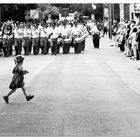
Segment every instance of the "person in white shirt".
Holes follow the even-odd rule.
[[[4,24],[2,28],[3,43],[3,45],[4,57],[9,57],[12,53],[12,41],[11,41],[12,27],[10,21],[8,21],[5,23]]]
[[[63,54],[68,54],[70,49],[70,45],[72,44],[70,44],[72,40],[71,31],[71,25],[70,27],[69,23],[64,22],[63,27],[61,31],[61,36],[63,40]]]
[[[138,43],[136,41],[137,28],[133,28],[133,30],[130,36],[129,35],[129,39],[133,40],[132,41],[132,45],[133,55],[132,59],[135,60],[137,60],[137,53]]]
[[[103,37],[106,33],[107,36],[108,28],[108,22],[106,18],[104,21],[103,33]]]
[[[14,31],[14,43],[15,51],[15,55],[20,55],[22,50],[22,43],[23,31],[21,27],[21,25],[17,25],[14,30],[13,33]]]
[[[99,49],[100,36],[100,32],[99,29],[98,29],[96,24],[91,28],[91,32],[90,30],[92,36],[94,47],[95,48]]]
[[[83,24],[83,28],[82,33],[83,39],[81,49],[83,51],[85,51],[85,40],[89,33],[88,32],[85,24]]]
[[[53,55],[57,55],[57,40],[59,36],[58,28],[56,26],[54,22],[53,25],[53,30],[50,38],[52,42],[51,47],[51,54]]]
[[[40,44],[41,50],[41,54],[47,54],[45,52],[47,44],[46,43],[46,38],[45,29],[44,25],[41,26],[40,24]]]
[[[48,27],[46,24],[45,32],[47,39],[47,44],[46,53],[49,53],[49,49],[51,48],[52,44],[52,40],[50,38],[52,34],[53,30],[52,24],[50,23],[48,23]]]
[[[44,55],[48,54],[49,50],[49,44],[47,30],[47,24],[44,24],[43,29],[44,38],[42,44],[43,42],[44,48],[43,49],[43,53]],[[40,42],[41,42],[41,41],[40,40]]]
[[[33,29],[32,27],[32,41],[33,49],[33,53],[34,55],[38,55],[39,51],[39,42],[40,30],[39,30],[37,25],[34,25]]]
[[[31,54],[32,48],[32,34],[31,25],[27,25],[27,32],[29,43],[28,55],[29,54]]]
[[[60,51],[60,47],[63,47],[63,40],[61,35],[63,27],[62,22],[59,22],[57,26],[58,27],[58,31],[59,35],[57,43],[57,55]]]
[[[81,26],[79,26],[79,23],[75,22],[73,27],[72,28],[73,40],[74,44],[74,48],[75,54],[77,54],[81,53],[81,46],[82,40],[81,36],[82,38],[81,30]]]
[[[24,51],[24,55],[29,55],[29,35],[27,29],[28,31],[28,28],[26,24],[23,29],[23,45]]]

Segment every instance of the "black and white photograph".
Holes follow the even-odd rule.
[[[0,137],[140,137],[140,3],[119,3],[99,3],[93,3],[71,3],[52,3],[49,1],[42,3],[39,1],[31,3],[0,3]]]

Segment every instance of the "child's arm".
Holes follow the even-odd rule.
[[[22,66],[19,66],[18,69],[18,73],[23,74],[25,74],[30,73],[26,70],[24,70]]]
[[[24,69],[24,74],[30,73],[28,72],[30,71],[25,70]]]

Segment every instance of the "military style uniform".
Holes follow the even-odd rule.
[[[38,55],[39,51],[39,41],[40,29],[39,31],[38,27],[34,27],[32,30],[32,37],[33,51],[34,55]]]
[[[15,55],[20,55],[22,50],[22,42],[23,32],[21,28],[19,28],[19,26],[15,28],[14,31],[14,43],[15,51]]]
[[[91,28],[91,32],[93,39],[93,43],[95,48],[99,48],[100,35],[100,31],[98,29],[96,25],[95,25]]]
[[[27,28],[27,32],[29,44],[27,45],[29,45],[28,54],[31,54],[32,48],[32,34],[31,27],[29,25]]]
[[[63,54],[68,54],[70,49],[71,41],[72,41],[71,30],[69,26],[65,25],[64,25],[63,29],[62,27],[61,35],[63,39]]]
[[[49,48],[51,48],[52,44],[52,40],[50,39],[53,31],[52,25],[51,27],[49,23],[49,25],[46,29],[45,27],[45,32],[47,40],[47,44],[46,53],[49,53]]]
[[[76,54],[82,53],[81,52],[81,43],[82,41],[80,27],[79,29],[77,25],[75,25],[72,29],[73,36],[74,40],[74,49]]]
[[[12,26],[10,25],[5,24],[3,28],[2,37],[3,35],[3,46],[4,56],[6,57],[10,56],[10,51],[12,50],[11,46],[12,48],[10,36],[12,33]]]
[[[29,55],[29,44],[30,46],[29,42],[30,44],[29,40],[29,36],[27,30],[28,28],[25,26],[23,30],[23,45],[24,51],[24,55]]]
[[[40,45],[42,53],[41,51],[42,54],[47,54],[47,50],[46,52],[47,48],[47,37],[45,31],[45,27],[41,27],[40,32]]]
[[[51,45],[51,51],[52,55],[56,55],[57,53],[57,42],[59,34],[58,29],[59,28],[53,27],[53,29],[51,37],[52,44]]]

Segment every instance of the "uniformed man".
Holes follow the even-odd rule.
[[[36,23],[32,29],[32,39],[33,49],[33,53],[34,55],[38,55],[39,51],[39,42],[40,30],[38,29],[38,25],[37,26]]]
[[[44,52],[46,49],[46,44],[47,46],[46,39],[45,29],[44,25],[40,27],[40,44],[41,50],[41,54],[45,54],[45,52]]]
[[[48,54],[48,51],[49,51],[49,42],[48,42],[48,35],[47,35],[47,24],[44,24],[42,31],[43,30],[42,33],[41,33],[42,35],[40,35],[40,37],[43,36],[44,39],[43,39],[43,42],[39,44],[41,44],[41,46],[43,45],[44,47],[43,50],[42,50],[43,52],[42,52],[45,55]],[[42,44],[43,43],[43,44]]]
[[[81,44],[82,40],[81,35],[81,31],[79,27],[78,29],[78,25],[77,22],[75,22],[73,28],[72,27],[72,32],[74,40],[74,49],[76,54],[82,53],[81,52]]]
[[[61,35],[63,27],[62,22],[59,22],[57,25],[58,30],[59,34],[57,45],[57,53],[61,52],[60,51],[60,49],[63,45],[63,40]]]
[[[3,46],[4,56],[6,57],[10,56],[11,47],[11,43],[10,36],[12,33],[12,27],[10,23],[10,21],[8,21],[3,25],[2,30],[3,42]]]
[[[52,44],[51,36],[53,31],[52,23],[48,23],[48,25],[46,25],[45,32],[47,40],[47,43],[46,54],[49,53],[49,48],[51,48]]]
[[[58,28],[56,28],[55,24],[57,23],[53,23],[53,29],[50,39],[51,37],[51,43],[52,41],[51,48],[51,53],[52,55],[56,55],[57,53],[57,42],[59,35]]]
[[[68,22],[66,23],[65,21],[63,27],[61,31],[61,35],[63,40],[63,54],[68,54],[70,49],[70,45],[72,44],[70,44],[72,40],[71,31],[71,26],[69,26]]]
[[[31,25],[28,24],[27,27],[27,33],[29,42],[28,46],[29,44],[28,54],[31,54],[32,50],[32,34]]]
[[[82,41],[82,45],[81,50],[84,51],[85,51],[85,40],[86,38],[89,34],[87,30],[86,25],[83,24],[82,36],[83,40]]]
[[[94,26],[93,25],[90,32],[91,32],[93,40],[94,48],[100,49],[99,48],[100,34],[100,32],[98,28],[97,27],[96,22]]]
[[[23,45],[24,51],[24,55],[29,55],[29,35],[27,29],[28,31],[28,26],[26,24],[23,29]]]
[[[20,55],[22,50],[22,43],[23,31],[21,27],[21,25],[17,25],[14,30],[13,33],[14,31],[14,43],[15,51],[15,55]]]

